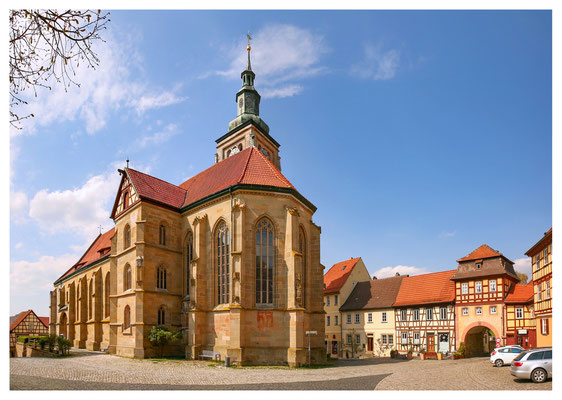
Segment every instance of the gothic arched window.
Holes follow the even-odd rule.
[[[94,278],[90,279],[88,293],[87,299],[88,309],[88,319],[92,319],[93,317],[93,286]]]
[[[163,266],[159,266],[157,272],[157,288],[160,289],[166,289],[167,287],[167,272],[165,267]]]
[[[190,232],[187,237],[186,244],[186,295],[189,296],[190,292],[190,271],[191,263],[193,259],[193,234]]]
[[[105,310],[104,315],[107,319],[110,315],[110,302],[109,304],[110,298],[109,299],[110,290],[110,272],[106,273],[105,284],[105,293],[104,291],[105,296],[104,300],[105,306]]]
[[[223,220],[219,225],[216,232],[216,246],[217,268],[217,282],[218,304],[224,304],[229,302],[229,263],[230,261],[229,256],[230,252],[229,247],[229,231],[226,224]]]
[[[124,310],[124,316],[123,329],[124,331],[130,329],[131,325],[130,307],[127,305]]]
[[[126,264],[124,269],[123,284],[123,289],[124,291],[128,290],[132,288],[132,270],[130,265]]]
[[[130,226],[127,224],[124,229],[123,238],[124,236],[124,249],[128,249],[131,245],[131,233]]]
[[[158,311],[158,325],[165,325],[166,323],[166,314],[164,306],[161,306]]]
[[[81,285],[81,280],[78,281],[78,282],[76,294],[76,321],[80,321],[80,304],[81,306],[80,300],[81,296],[80,293],[81,293],[80,289]]]
[[[307,269],[307,249],[306,238],[304,230],[302,226],[299,229],[299,235],[298,239],[299,243],[299,251],[302,256],[302,275],[300,285],[301,283],[301,295],[303,306],[305,302],[305,292],[304,288],[306,287]]]
[[[274,243],[275,237],[273,224],[269,220],[264,218],[257,224],[256,233],[256,304],[273,304],[273,284],[274,268],[275,250]]]
[[[166,228],[164,224],[161,224],[159,228],[159,244],[165,246],[166,244]]]

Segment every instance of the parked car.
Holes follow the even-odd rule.
[[[552,378],[552,347],[546,348],[539,348],[523,352],[512,361],[510,370],[512,376],[525,379],[530,379],[536,383],[544,383],[548,378]]]
[[[490,358],[490,362],[497,367],[501,367],[505,364],[511,364],[512,360],[522,353],[524,351],[523,347],[516,345],[511,345],[497,348],[491,353]]]

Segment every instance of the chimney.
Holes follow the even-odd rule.
[[[395,276],[400,276],[400,273],[398,272],[397,271]]]

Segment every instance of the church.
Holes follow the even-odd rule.
[[[184,182],[176,185],[128,167],[118,170],[121,178],[111,214],[115,227],[98,236],[78,262],[55,281],[50,297],[50,331],[71,339],[74,347],[105,351],[127,357],[144,358],[159,355],[147,337],[153,326],[164,326],[182,333],[182,340],[165,348],[165,355],[185,354],[187,359],[197,359],[203,350],[216,352],[242,365],[261,364],[281,364],[296,366],[308,363],[309,331],[317,331],[310,338],[312,364],[325,361],[323,293],[323,267],[320,263],[320,228],[312,220],[316,207],[295,188],[281,172],[280,144],[270,135],[269,127],[259,116],[260,96],[254,87],[255,76],[250,63],[251,48],[249,43],[247,68],[241,73],[242,87],[236,94],[237,117],[229,123],[227,132],[216,140],[215,164]]]

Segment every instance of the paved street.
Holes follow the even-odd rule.
[[[158,361],[130,359],[94,352],[74,351],[75,355],[67,358],[10,358],[10,386],[12,390],[228,390],[411,390],[419,389],[432,390],[492,390],[496,389],[515,390],[552,390],[552,381],[541,385],[514,379],[509,372],[509,367],[493,368],[485,358],[436,361],[372,359],[335,362],[331,367],[314,369],[277,367],[265,368],[225,368],[221,366],[213,366],[206,362],[182,361]]]

